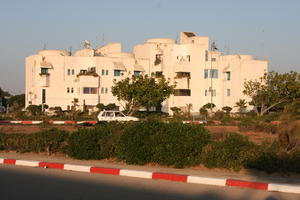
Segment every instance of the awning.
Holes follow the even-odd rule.
[[[227,65],[223,70],[222,72],[225,73],[229,71],[231,71],[231,69],[230,65]]]
[[[52,69],[53,67],[51,63],[44,60],[40,62],[41,69],[42,68],[47,68]]]
[[[142,67],[144,66],[138,65],[134,65],[134,71],[139,71],[143,72],[146,70]]]
[[[114,69],[119,70],[126,71],[125,65],[123,63],[119,62],[114,62]]]

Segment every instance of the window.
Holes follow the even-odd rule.
[[[103,68],[101,71],[101,75],[105,75],[105,70]]]
[[[72,75],[76,74],[75,73],[75,70],[73,68],[72,70]]]
[[[231,96],[231,90],[229,89],[227,89],[227,96]]]
[[[186,57],[188,62],[190,62],[190,55],[187,55]]]
[[[108,70],[106,70],[106,75],[108,75]]]
[[[88,70],[90,72],[96,72],[96,67],[89,67]]]
[[[42,104],[46,103],[46,89],[42,89]]]
[[[114,76],[121,76],[121,70],[114,70]]]
[[[139,71],[134,71],[134,76],[139,76],[141,72]]]
[[[107,95],[108,91],[108,88],[105,88],[105,92]]]
[[[125,117],[125,115],[124,115],[120,112],[115,112],[115,117]]]
[[[48,68],[41,68],[41,74],[48,74]]]
[[[91,87],[84,87],[83,89],[83,93],[86,94],[97,94],[97,88]]]
[[[71,93],[74,93],[74,88],[71,88]]]
[[[70,92],[70,88],[68,86],[67,91],[68,94]]]
[[[104,92],[104,88],[102,86],[101,91],[102,95]]]
[[[205,96],[207,96],[208,92],[209,91],[205,90]]]
[[[174,96],[191,96],[191,90],[187,89],[175,89],[174,94]]]
[[[216,90],[212,90],[212,96],[216,96]]]
[[[87,72],[87,70],[83,69],[81,69],[80,72],[80,74],[86,74]]]
[[[67,75],[70,75],[71,74],[71,70],[69,68],[67,71]]]
[[[211,69],[210,72],[210,78],[218,78],[218,70],[216,69]]]
[[[205,51],[205,61],[208,61],[208,51]]]
[[[208,78],[208,69],[204,69],[204,77],[205,79]]]
[[[216,61],[216,58],[211,58],[211,61],[214,62]]]
[[[231,80],[231,73],[230,72],[226,72],[226,80]]]

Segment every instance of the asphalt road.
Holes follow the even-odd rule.
[[[178,199],[182,200],[186,199],[209,200],[262,200],[300,200],[300,195],[284,193],[278,193],[246,189],[210,186],[194,184],[181,183],[159,180],[158,181],[108,175],[74,172],[51,169],[36,168],[4,165],[0,165],[0,200],[28,199],[33,200],[37,199],[46,200],[54,200],[58,199],[69,200],[98,199],[141,199],[145,200],[152,199],[174,200]]]

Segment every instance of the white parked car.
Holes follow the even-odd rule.
[[[98,116],[98,121],[138,121],[139,119],[135,117],[127,116],[121,112],[119,111],[101,111]]]

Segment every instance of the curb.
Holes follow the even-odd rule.
[[[268,191],[272,191],[292,193],[300,194],[300,185],[284,184],[272,183],[254,182],[241,180],[220,178],[216,178],[196,176],[184,175],[168,173],[154,172],[145,171],[128,169],[108,168],[100,167],[69,164],[47,162],[37,161],[24,160],[20,160],[4,158],[0,158],[0,164],[34,167],[49,168],[80,172],[95,173],[105,174],[139,178],[158,180],[164,180],[180,182],[189,183],[209,185],[218,186],[224,186],[253,189]]]
[[[53,124],[59,125],[66,124],[95,124],[98,122],[96,121],[77,121],[79,122],[73,121],[49,121],[44,123]],[[22,125],[27,124],[41,124],[45,122],[41,121],[0,121],[0,124],[24,124]]]

